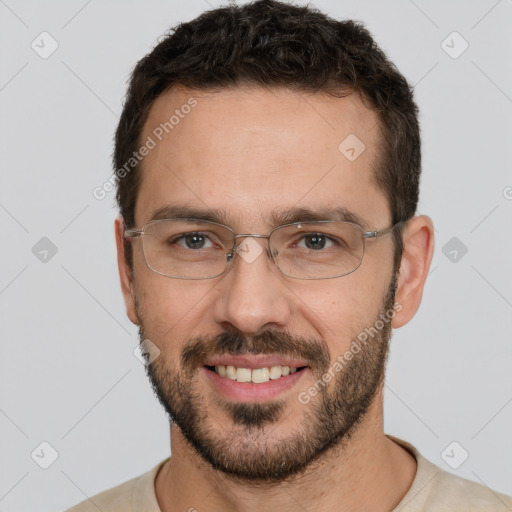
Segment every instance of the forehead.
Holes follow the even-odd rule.
[[[303,94],[286,89],[234,88],[216,92],[173,89],[160,96],[151,108],[141,139],[142,143],[151,140],[152,148],[142,162],[142,177],[135,212],[137,225],[146,222],[154,211],[170,203],[225,212],[223,216],[233,224],[256,225],[262,221],[270,224],[271,212],[302,208],[313,209],[345,208],[371,220],[373,210],[381,210],[379,220],[387,210],[387,201],[375,184],[372,176],[380,155],[377,148],[379,132],[376,116],[355,93],[341,99],[321,94]]]

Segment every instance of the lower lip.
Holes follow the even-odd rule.
[[[309,369],[305,368],[287,376],[283,376],[278,379],[273,380],[263,383],[254,383],[240,382],[223,377],[203,366],[203,370],[213,387],[219,392],[232,400],[250,402],[262,402],[276,397],[293,387],[303,376]]]

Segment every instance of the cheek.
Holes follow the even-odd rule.
[[[354,275],[342,277],[338,282],[333,280],[316,288],[312,287],[297,294],[300,298],[299,314],[315,329],[315,335],[324,340],[328,347],[332,357],[342,354],[349,348],[352,341],[365,327],[372,325],[378,315],[386,289],[384,285],[377,286],[373,283],[356,279]]]
[[[198,333],[207,316],[205,311],[208,306],[208,297],[212,287],[207,281],[186,281],[167,278],[149,271],[151,275],[144,275],[145,279],[142,285],[138,287],[138,298],[146,335],[154,337],[162,346],[175,342],[181,343],[188,340],[190,336]]]

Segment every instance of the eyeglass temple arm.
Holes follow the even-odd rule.
[[[124,232],[124,237],[127,238],[132,238],[141,236],[143,233],[143,231],[134,229],[125,229]]]
[[[397,227],[405,223],[407,221],[399,221],[392,226],[391,227],[380,230],[371,231],[363,233],[364,238],[376,238],[384,235],[390,232],[391,232]]]

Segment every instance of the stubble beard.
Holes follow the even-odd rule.
[[[334,374],[332,391],[325,385],[318,385],[318,394],[293,417],[297,404],[288,413],[286,401],[277,399],[264,403],[239,403],[224,399],[216,393],[205,406],[205,397],[198,389],[199,372],[204,371],[202,363],[209,355],[223,353],[234,355],[249,354],[280,354],[299,357],[311,362],[311,368],[318,384],[333,366],[336,356],[331,359],[326,346],[317,340],[307,339],[281,331],[265,331],[261,335],[248,337],[239,332],[225,332],[213,338],[193,338],[186,343],[180,358],[181,369],[165,360],[165,351],[151,364],[146,364],[146,371],[156,396],[183,436],[204,461],[233,479],[255,483],[279,483],[303,472],[332,448],[347,443],[360,426],[371,404],[383,383],[392,330],[389,320],[365,343],[358,342],[356,332],[352,342],[358,344],[359,352],[354,351],[350,360],[344,361],[343,368]],[[374,326],[388,312],[393,310],[396,281],[393,277],[378,316],[368,327]],[[139,340],[148,339],[148,333],[139,310]],[[212,406],[225,417],[221,425],[216,425],[211,416]],[[280,432],[279,427],[285,420],[292,421],[296,426],[287,433]],[[152,339],[161,348],[162,344]]]

